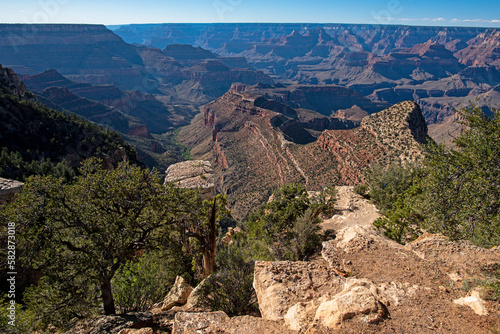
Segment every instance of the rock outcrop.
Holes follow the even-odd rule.
[[[246,88],[241,85],[234,85],[233,89],[220,98],[204,107],[203,115],[180,132],[179,139],[186,145],[192,147],[191,154],[196,157],[209,160],[214,164],[215,178],[218,191],[227,195],[234,215],[243,218],[253,208],[262,203],[274,189],[286,183],[304,183],[311,190],[316,190],[329,183],[340,185],[354,185],[363,181],[362,171],[373,163],[386,163],[396,160],[403,162],[414,161],[420,156],[420,144],[427,140],[427,127],[420,109],[416,103],[407,101],[366,117],[360,127],[354,128],[347,126],[341,130],[324,130],[317,140],[312,134],[306,123],[300,120],[315,112],[295,109],[284,103],[246,92]],[[267,88],[269,94],[282,95],[287,95],[278,88]]]
[[[13,201],[14,199],[15,194],[20,193],[24,186],[24,183],[15,180],[11,180],[3,178],[0,178],[0,204],[4,204]]]
[[[467,297],[462,297],[453,301],[455,304],[463,306],[467,306],[471,308],[476,314],[481,315],[488,315],[488,311],[485,305],[485,301],[482,299],[477,291],[472,291],[471,295]]]
[[[177,163],[172,165],[166,170],[165,184],[171,183],[180,188],[194,189],[198,189],[203,199],[208,199],[214,197],[216,193],[215,188],[213,170],[210,162],[201,160],[194,160]]]
[[[230,318],[223,312],[217,312],[191,313],[180,313],[176,314],[172,334],[179,334],[196,333],[207,334],[211,333],[230,334],[259,334],[263,333],[270,334],[298,334],[297,331],[286,329],[279,323],[261,318],[249,316],[242,316]]]
[[[383,236],[372,224],[374,216],[369,207],[376,211],[369,202],[353,192],[353,187],[343,187],[339,190],[335,216],[323,222],[323,228],[334,228],[336,237],[323,243],[322,257],[313,257],[310,262],[271,261],[256,261],[254,275],[254,288],[257,295],[261,317],[247,316],[228,317],[224,312],[205,312],[186,307],[195,291],[191,293],[186,305],[151,315],[147,313],[119,316],[98,317],[66,333],[93,334],[98,332],[115,333],[140,330],[146,333],[166,330],[176,334],[187,333],[255,334],[268,333],[280,334],[381,333],[444,333],[463,334],[474,333],[487,334],[498,321],[497,304],[485,297],[485,292],[477,288],[467,293],[459,283],[485,279],[481,276],[490,265],[500,263],[500,252],[496,249],[481,249],[468,243],[457,243],[439,235],[424,234],[418,239],[406,245],[401,245]],[[178,279],[179,287],[184,284]]]
[[[161,307],[161,311],[166,311],[177,305],[183,305],[187,302],[189,297],[193,290],[193,288],[187,284],[183,278],[179,276],[177,276],[173,286],[163,301]]]
[[[367,209],[351,188],[343,187],[340,196],[351,198],[345,202],[339,199],[337,213],[323,224],[336,228],[336,238],[323,243],[322,259],[311,262],[256,262],[254,284],[263,318],[277,321],[286,327],[304,333],[354,333],[425,332],[439,329],[445,333],[487,333],[489,328],[484,324],[493,304],[483,299],[476,290],[469,293],[464,292],[452,277],[460,277],[464,280],[484,279],[481,274],[488,265],[500,261],[500,253],[496,250],[481,249],[467,243],[456,243],[437,235],[425,235],[405,247],[379,234],[372,225],[372,219],[363,219],[352,225],[349,216],[357,214],[366,215]],[[342,226],[341,221],[347,221],[346,225]],[[452,268],[457,268],[458,274]]]

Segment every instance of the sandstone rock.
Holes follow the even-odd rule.
[[[223,312],[219,311],[217,312],[197,313],[193,313],[181,312],[176,314],[172,334],[205,333],[215,333],[215,328],[222,323],[229,321],[229,317]]]
[[[184,305],[188,300],[189,295],[193,292],[193,288],[187,284],[185,280],[181,276],[177,276],[175,282],[173,286],[164,300],[160,311],[165,311],[170,309],[176,305]]]
[[[143,328],[141,329],[125,329],[121,330],[118,334],[152,334],[154,333],[152,328]]]
[[[466,297],[463,297],[455,300],[452,302],[458,305],[470,307],[476,314],[481,315],[488,315],[488,311],[485,305],[484,301],[480,296],[478,291],[473,291],[470,296]]]
[[[297,331],[288,329],[277,322],[256,317],[248,316],[242,316],[230,318],[223,312],[182,313],[177,313],[175,317],[175,321],[172,334],[202,334],[200,333],[237,334],[297,334]]]
[[[210,162],[201,160],[193,160],[191,161],[185,161],[171,165],[166,171],[165,184],[172,183],[180,188],[199,189],[203,199],[208,199],[215,196],[215,187],[213,171]]]
[[[75,326],[64,333],[67,334],[100,334],[104,333],[113,334],[125,333],[142,334],[153,333],[150,331],[153,324],[153,318],[151,313],[147,312],[139,312],[135,313],[131,313],[123,315],[112,315],[95,317]],[[143,332],[121,332],[124,330],[136,330],[138,329],[143,329]]]
[[[269,320],[263,319],[259,317],[245,316],[230,318],[230,322],[227,322],[221,325],[218,329],[220,333],[243,334],[297,334],[298,332],[294,330],[288,329],[278,322]]]
[[[0,179],[0,204],[2,204],[13,201],[14,199],[14,195],[17,193],[21,192],[24,186],[24,183],[18,181],[1,178]]]
[[[302,332],[307,329],[309,325],[314,319],[317,310],[319,306],[319,302],[315,300],[305,303],[298,303],[291,307],[288,311],[284,317],[285,324],[288,328]]]
[[[358,315],[364,315],[365,320],[370,323],[375,323],[387,316],[387,309],[376,297],[371,290],[371,286],[368,282],[359,280],[350,280],[346,285],[345,290],[338,294],[330,301],[322,303],[317,310],[314,321],[327,327],[336,328],[344,321]]]
[[[208,282],[205,278],[204,280],[199,283],[192,291],[189,295],[185,304],[181,306],[176,306],[172,308],[172,311],[181,312],[200,312],[209,311],[209,310],[201,308],[201,307],[197,305],[199,300],[200,296],[199,292],[202,286]]]
[[[439,267],[453,282],[459,282],[475,278],[488,279],[487,275],[484,277],[485,269],[489,266],[500,262],[500,253],[494,250],[479,247],[466,240],[456,241],[452,241],[440,234],[427,234],[423,235],[414,241],[405,245],[405,249],[410,250],[429,263]]]
[[[333,271],[323,266],[314,263],[304,262],[291,262],[287,261],[275,262],[258,261],[255,265],[254,281],[253,285],[257,295],[261,315],[265,319],[282,321],[290,308],[298,303],[306,303],[312,300],[320,300],[325,301],[342,291],[345,280],[341,277],[337,276]]]
[[[243,231],[238,227],[234,228],[230,227],[229,226],[228,231],[224,237],[222,238],[222,242],[226,245],[228,245],[232,243],[232,238],[235,234],[240,233]]]
[[[336,235],[336,239],[335,240],[324,242],[322,254],[326,261],[330,261],[328,256],[334,254],[336,248],[348,253],[360,251],[368,249],[376,244],[381,244],[392,247],[396,249],[403,249],[403,246],[387,238],[379,236],[372,227],[365,227],[359,225],[349,226],[339,231]]]

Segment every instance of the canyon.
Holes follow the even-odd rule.
[[[228,196],[233,209],[244,217],[251,208],[265,200],[273,188],[288,182],[303,182],[313,190],[329,182],[350,185],[362,181],[362,170],[372,163],[384,163],[394,159],[413,160],[416,151],[412,143],[400,136],[409,128],[417,142],[426,142],[427,134],[439,142],[448,143],[461,126],[454,110],[474,101],[488,113],[500,100],[499,31],[489,28],[429,27],[333,24],[235,24],[166,24],[106,26],[96,25],[0,25],[0,63],[15,70],[41,101],[58,110],[66,110],[118,131],[137,148],[140,158],[150,167],[158,167],[162,173],[171,164],[191,157],[209,160],[215,165],[217,189]],[[416,110],[426,121],[418,120],[420,131],[397,121],[395,130],[378,132],[371,124],[382,110],[396,110],[406,115]],[[383,117],[383,122],[394,122],[388,117]],[[387,144],[394,141],[398,143],[393,147]]]
[[[366,181],[364,172],[373,165],[410,164],[422,159],[424,144],[435,141],[449,144],[451,138],[463,129],[455,109],[474,101],[489,115],[500,101],[500,31],[488,28],[432,27],[332,24],[234,24],[163,24],[114,26],[66,24],[35,25],[0,24],[0,144],[13,152],[21,152],[34,161],[65,161],[72,169],[89,156],[100,156],[108,170],[123,160],[157,169],[171,180],[194,188],[203,183],[210,197],[216,192],[225,195],[234,221],[243,221],[258,205],[267,202],[275,189],[289,183],[302,183],[310,194],[335,184],[338,196],[335,211],[318,223],[325,235],[321,249],[305,261],[257,261],[255,267],[253,284],[258,300],[260,317],[246,316],[230,318],[225,313],[191,313],[193,289],[185,284],[181,302],[175,300],[175,313],[163,303],[160,311],[97,317],[68,333],[206,332],[235,333],[309,333],[412,332],[487,333],[498,321],[498,303],[479,289],[466,291],[470,283],[488,279],[499,259],[498,246],[488,250],[428,233],[405,246],[388,239],[372,223],[381,215],[372,203],[354,192],[352,187]],[[198,183],[192,186],[192,170]]]

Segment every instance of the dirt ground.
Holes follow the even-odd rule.
[[[310,329],[308,333],[495,333],[495,329],[500,331],[500,307],[498,302],[488,297],[488,292],[479,286],[490,278],[487,269],[500,262],[500,252],[477,247],[467,242],[453,242],[442,236],[427,234],[404,246],[386,238],[372,226],[372,222],[380,216],[375,207],[364,198],[354,193],[351,187],[338,187],[337,214],[323,222],[322,229],[334,229],[338,238],[330,242],[330,251],[323,249],[323,259],[347,277],[368,279],[375,283],[392,282],[408,284],[419,287],[416,293],[407,295],[398,305],[387,305],[389,316],[383,321],[377,324],[369,324],[356,317],[346,320],[338,331],[317,326]],[[470,296],[473,290],[477,290],[483,299],[488,315],[478,315],[469,307],[452,303],[458,298]],[[316,256],[314,261],[323,262]]]

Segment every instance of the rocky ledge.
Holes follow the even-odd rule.
[[[11,202],[14,198],[15,194],[20,192],[24,186],[24,183],[18,181],[6,179],[4,178],[0,178],[0,204],[5,204],[3,203]]]
[[[210,162],[201,160],[194,160],[190,161],[185,161],[171,165],[166,171],[165,184],[171,183],[180,188],[195,189],[200,190],[202,198],[207,199],[215,196],[215,187],[213,170]]]

